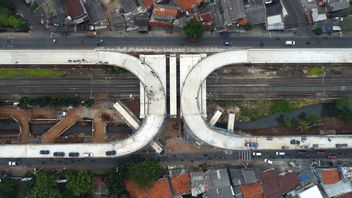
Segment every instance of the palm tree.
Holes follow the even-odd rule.
[[[298,125],[298,129],[302,132],[307,132],[309,129],[309,123],[307,121],[303,120],[299,122]]]

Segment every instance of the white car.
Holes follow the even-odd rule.
[[[280,156],[284,156],[285,154],[285,152],[276,152],[276,155]]]
[[[18,166],[21,164],[17,161],[10,161],[8,162],[9,166]]]
[[[264,159],[264,162],[269,164],[273,164],[273,161],[272,161],[268,159]]]
[[[287,40],[286,42],[285,40],[285,45],[290,46],[294,46],[295,45],[295,41],[291,40]]]
[[[262,153],[260,152],[252,152],[252,154],[254,157],[258,157],[262,156]]]

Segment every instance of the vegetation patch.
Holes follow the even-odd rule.
[[[192,40],[196,40],[194,41],[201,39],[205,31],[205,29],[201,21],[200,21],[194,19],[190,20],[185,24],[184,29],[186,36]]]
[[[32,68],[34,69],[28,68],[23,69],[21,68],[8,68],[4,69],[0,69],[0,79],[12,78],[21,76],[25,76],[35,78],[56,78],[60,77],[65,76],[65,72],[63,71],[45,68]]]
[[[338,115],[339,119],[340,119],[344,122],[348,123],[352,122],[352,96],[346,96],[341,98],[336,101],[336,107],[338,111]]]
[[[310,68],[307,74],[307,76],[316,76],[323,75],[325,72],[325,67],[321,66],[318,66]]]
[[[0,26],[9,27],[14,28],[20,31],[27,31],[28,29],[28,25],[26,21],[18,16],[14,14],[14,12],[12,9],[12,5],[11,1],[7,0],[2,0],[4,1],[0,1]]]
[[[20,98],[18,106],[23,109],[27,109],[30,107],[44,107],[48,106],[56,108],[63,107],[67,107],[71,106],[76,107],[81,104],[86,106],[86,107],[90,108],[95,104],[95,100],[94,99],[90,99],[83,101],[78,97],[58,96],[48,97],[50,96],[43,96],[41,97],[24,97]]]
[[[163,169],[157,161],[149,160],[145,160],[145,161],[138,163],[132,163],[128,165],[128,178],[132,180],[142,187],[149,187],[153,181],[154,181],[162,177],[163,173]]]
[[[107,74],[120,74],[125,73],[128,71],[120,67],[111,66],[107,66],[103,68],[102,71]]]

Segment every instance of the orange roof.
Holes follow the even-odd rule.
[[[154,4],[156,0],[143,0],[143,7],[145,8],[149,8]]]
[[[337,197],[338,198],[352,198],[352,193],[348,193]]]
[[[131,198],[172,198],[171,189],[170,191],[168,180],[164,178],[162,178],[152,183],[151,187],[146,189],[141,187],[136,183],[134,181],[128,180],[125,181],[125,186],[130,195]]]
[[[341,180],[341,176],[338,170],[336,169],[325,169],[321,171],[323,183],[326,184],[334,184]]]
[[[189,174],[187,173],[185,173],[178,176],[172,176],[171,179],[171,183],[173,191],[178,195],[183,195],[181,194],[189,193],[191,189],[191,178]]]
[[[243,198],[263,198],[263,191],[261,186],[259,182],[255,182],[257,183],[248,184],[244,184],[240,186],[241,190],[243,194]]]
[[[202,3],[204,1],[202,0],[176,0],[178,4],[181,8],[181,9],[186,10],[187,10],[191,9],[193,5]]]
[[[178,14],[178,10],[175,8],[165,6],[161,6],[157,4],[155,4],[154,9],[154,13],[160,16],[169,16],[176,17]]]

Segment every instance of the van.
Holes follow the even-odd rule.
[[[279,156],[284,156],[285,154],[285,152],[276,152],[276,155]]]
[[[264,162],[269,164],[273,164],[273,161],[272,161],[268,159],[264,159]]]
[[[252,152],[252,154],[254,157],[258,157],[262,156],[262,153],[260,152]]]
[[[286,42],[285,40],[285,45],[290,46],[294,46],[295,45],[295,41],[291,40],[287,40]]]

